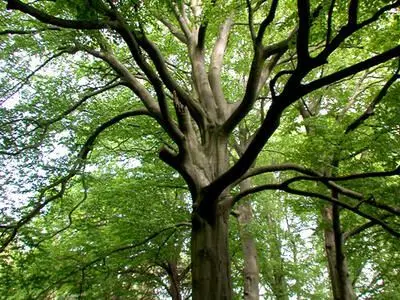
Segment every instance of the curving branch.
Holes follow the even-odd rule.
[[[20,82],[8,89],[1,95],[0,94],[0,98],[7,96],[5,99],[0,100],[0,106],[2,105],[9,99],[14,95],[19,92],[24,85],[36,74],[47,65],[55,59],[66,53],[74,53],[76,49],[70,49],[66,50],[63,50],[54,54],[47,59],[41,64],[31,72]],[[11,92],[11,94],[7,95],[7,94]]]
[[[350,238],[359,234],[377,225],[375,222],[371,221],[369,221],[351,230],[343,233],[343,240],[346,241]],[[392,215],[384,215],[379,218],[380,220],[384,220],[390,217]]]
[[[80,20],[68,20],[52,16],[30,5],[26,4],[19,0],[6,0],[7,4],[7,9],[12,10],[17,10],[27,14],[31,16],[44,23],[64,28],[77,29],[95,30],[107,28],[108,26],[106,22],[104,22],[89,20],[84,21]]]
[[[113,118],[102,124],[89,136],[78,154],[77,159],[68,174],[59,179],[56,180],[51,184],[44,188],[39,192],[37,204],[34,207],[28,214],[24,216],[14,225],[3,225],[3,229],[12,229],[8,234],[4,241],[1,242],[0,249],[0,253],[2,253],[17,235],[21,227],[22,227],[28,223],[41,212],[42,209],[49,203],[61,198],[64,194],[68,183],[73,177],[79,173],[87,158],[89,153],[93,148],[97,137],[103,132],[110,127],[127,118],[131,117],[144,115],[151,116],[151,114],[146,110],[137,110],[133,111],[129,111],[116,116]],[[57,192],[46,199],[46,194],[54,192],[55,191]],[[6,234],[6,231],[2,232]]]
[[[274,165],[252,169],[233,184],[236,185],[247,179],[261,174],[280,171],[295,171],[305,175],[303,176],[296,176],[289,179],[282,183],[283,185],[288,186],[293,183],[301,181],[309,181],[320,182],[330,189],[348,197],[359,201],[356,207],[360,207],[364,203],[369,205],[386,211],[394,215],[400,216],[400,208],[394,207],[381,203],[370,197],[367,200],[363,194],[362,194],[338,185],[335,181],[346,181],[350,180],[383,177],[400,176],[400,166],[393,170],[377,172],[370,172],[333,177],[331,176],[325,176],[322,174],[313,170],[294,164],[283,164],[281,165]],[[271,185],[271,187],[276,187],[276,185]],[[237,197],[242,198],[242,196],[235,196]],[[257,193],[260,190],[256,190]]]
[[[166,20],[165,18],[161,17],[159,17],[158,20],[165,26],[166,26],[171,33],[172,34],[180,41],[185,44],[188,44],[188,40],[184,33],[183,33],[171,23]]]
[[[98,257],[80,266],[76,269],[64,276],[60,279],[53,283],[41,292],[38,296],[38,298],[44,295],[55,286],[62,284],[66,281],[65,280],[78,273],[80,273],[100,262],[104,262],[106,259],[112,255],[129,250],[132,250],[146,244],[152,240],[166,232],[171,230],[175,231],[181,227],[191,227],[191,223],[187,222],[182,222],[164,228],[160,230],[153,233],[141,241],[127,245],[117,247],[111,250],[107,251]]]
[[[353,212],[358,215],[363,217],[380,226],[386,231],[395,237],[400,238],[400,232],[397,231],[383,221],[371,215],[360,210],[358,206],[353,206],[346,203],[336,198],[328,196],[314,192],[310,192],[292,188],[288,184],[286,180],[285,182],[274,184],[266,184],[251,188],[236,195],[233,199],[234,204],[244,197],[258,192],[269,190],[280,190],[288,193],[311,198],[317,198],[339,206]]]
[[[323,51],[319,54],[312,60],[319,65],[325,63],[329,55],[335,51],[345,40],[356,32],[378,20],[383,14],[395,8],[400,6],[400,0],[395,1],[389,4],[382,7],[371,17],[365,20],[360,23],[357,23],[358,1],[356,0],[351,0],[349,7],[348,14],[348,23],[340,29],[338,34],[329,42],[330,36],[326,41],[326,46]]]
[[[35,34],[46,31],[58,31],[62,30],[61,28],[53,26],[49,26],[49,27],[34,29],[30,30],[20,29],[7,29],[0,31],[0,35],[28,35]]]
[[[40,123],[41,126],[47,126],[55,123],[61,120],[68,115],[73,112],[77,109],[88,100],[94,97],[110,90],[116,87],[120,86],[124,84],[121,80],[116,82],[115,83],[116,79],[114,79],[102,87],[97,89],[90,92],[86,93],[82,96],[80,100],[75,103],[70,107],[57,116],[53,118],[48,120],[42,121]]]
[[[255,43],[260,45],[262,44],[262,40],[264,36],[265,32],[267,28],[273,21],[275,17],[276,12],[279,0],[272,0],[271,6],[268,13],[267,17],[261,22],[257,35],[257,36],[255,39]]]
[[[399,58],[399,63],[394,75],[388,80],[382,88],[377,95],[369,105],[365,111],[355,120],[349,125],[347,127],[345,131],[345,135],[355,130],[369,118],[374,114],[375,107],[380,103],[387,93],[389,89],[400,77],[399,73],[400,71],[400,60]]]
[[[307,94],[324,86],[330,85],[343,79],[350,76],[378,65],[382,63],[386,62],[394,58],[400,57],[400,45],[399,45],[382,53],[343,69],[313,81],[305,85],[301,85],[299,92],[299,97],[305,96]]]
[[[82,174],[83,198],[77,202],[68,213],[68,224],[53,233],[49,236],[42,239],[36,243],[35,243],[34,247],[37,247],[46,240],[52,239],[54,237],[63,232],[71,227],[73,223],[72,216],[75,211],[80,207],[82,203],[86,201],[87,197],[87,193],[88,189],[84,174]]]

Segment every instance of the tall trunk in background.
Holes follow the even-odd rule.
[[[167,273],[169,281],[168,293],[170,294],[172,300],[182,300],[181,290],[180,285],[180,280],[177,267],[177,261],[175,260],[169,260],[163,267]]]
[[[271,262],[271,276],[269,282],[270,282],[271,288],[276,300],[289,300],[289,294],[284,267],[284,263],[282,255],[282,246],[279,234],[279,229],[280,227],[278,222],[272,218],[271,214],[267,214],[266,217],[268,223],[269,233],[268,241],[269,249],[269,254]]]
[[[353,286],[349,274],[347,262],[343,247],[343,236],[340,224],[340,210],[338,206],[333,204],[334,205],[326,205],[322,211],[322,215],[324,226],[324,240],[325,248],[328,264],[329,275],[330,279],[333,296],[334,300],[352,300],[356,298]]]
[[[241,245],[243,255],[244,262],[243,271],[244,287],[244,291],[243,300],[259,300],[259,270],[256,243],[254,236],[248,228],[248,225],[252,222],[253,218],[252,208],[250,202],[244,202],[238,206],[237,213],[237,218],[239,225]],[[244,180],[240,185],[240,189],[243,190],[250,188],[251,184],[250,180]]]
[[[343,235],[340,222],[340,208],[334,204],[325,204],[321,211],[324,234],[324,246],[328,264],[329,277],[334,300],[351,300],[356,299],[355,293],[350,276],[348,268],[347,259],[344,252],[343,246]],[[324,170],[329,175],[331,175],[337,171],[340,164],[339,153],[336,153],[331,162],[333,170]],[[305,120],[311,117],[310,111],[304,107],[301,103],[299,106],[300,113]],[[314,128],[306,124],[306,131],[308,136],[314,136]],[[332,198],[338,199],[339,195],[334,189],[331,193]],[[320,106],[316,104],[315,111],[312,115],[316,114]]]

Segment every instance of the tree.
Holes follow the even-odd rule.
[[[20,171],[31,177],[29,166],[44,174],[27,188],[35,193],[17,214],[6,211],[3,224],[2,250],[13,243],[23,227],[66,193],[75,177],[81,174],[101,136],[114,126],[142,116],[150,119],[148,126],[162,129],[159,137],[163,145],[159,153],[160,159],[179,173],[187,184],[192,202],[191,225],[192,299],[232,299],[232,290],[228,244],[228,220],[233,206],[246,196],[265,190],[278,190],[306,197],[317,198],[359,215],[396,237],[400,235],[393,217],[384,221],[382,212],[398,217],[399,211],[392,203],[370,198],[367,193],[352,190],[338,183],[352,180],[399,175],[399,165],[385,170],[378,166],[367,171],[354,167],[344,175],[329,169],[320,169],[317,163],[305,166],[283,161],[269,165],[257,165],[257,158],[279,128],[280,122],[295,103],[322,92],[350,77],[378,66],[391,67],[400,56],[399,35],[398,1],[350,1],[346,4],[333,1],[316,1],[300,0],[296,2],[262,1],[224,2],[178,1],[39,1],[30,4],[19,0],[8,0],[2,14],[12,28],[4,27],[2,34],[5,38],[4,54],[10,67],[2,79],[3,98],[21,96],[25,99],[13,109],[4,109],[2,127],[4,131],[1,154],[14,164],[24,166]],[[249,178],[272,172],[285,172],[284,181],[245,187],[239,193],[236,187]],[[54,163],[40,157],[51,154],[54,141],[67,146],[67,154]],[[232,145],[240,141],[240,126],[246,127],[246,145],[236,152]],[[16,65],[16,60],[28,56],[36,56],[36,66]],[[343,58],[347,47],[355,47],[358,41],[363,49],[354,49],[354,62]],[[349,122],[348,128],[353,130],[367,118],[362,115]],[[39,73],[52,63],[59,68],[51,74]],[[378,46],[369,40],[371,35],[378,41],[385,37],[388,41]],[[130,129],[127,138],[136,136],[135,129]],[[261,121],[246,126],[250,119]],[[101,100],[89,103],[96,96]],[[20,35],[30,37],[22,41]],[[345,300],[353,296],[341,295]],[[398,80],[398,70],[393,78]],[[72,57],[68,62],[63,56]]]

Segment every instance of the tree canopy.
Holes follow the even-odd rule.
[[[374,0],[359,1],[311,0],[286,1],[272,0],[209,1],[191,0],[99,0],[37,1],[5,0],[0,3],[0,159],[1,209],[0,230],[0,299],[55,299],[59,297],[76,297],[80,299],[285,299],[386,299],[399,297],[400,176],[400,1]]]

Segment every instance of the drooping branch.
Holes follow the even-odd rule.
[[[91,260],[83,265],[77,266],[77,268],[64,276],[60,279],[53,283],[45,289],[38,295],[39,297],[43,296],[50,290],[56,286],[63,283],[67,279],[76,274],[86,270],[91,267],[113,255],[122,252],[135,249],[148,243],[164,233],[172,230],[176,230],[177,228],[186,227],[190,228],[192,223],[185,222],[181,222],[161,229],[151,234],[142,240],[138,242],[134,242],[128,245],[117,247],[104,253],[96,258]]]
[[[63,55],[64,54],[68,53],[70,54],[76,52],[76,49],[70,49],[66,50],[63,50],[58,52],[54,54],[48,58],[31,72],[20,82],[6,90],[1,96],[0,94],[0,99],[6,96],[8,96],[0,101],[0,106],[14,95],[19,92],[24,85],[34,76],[51,62],[55,59]],[[11,91],[11,94],[7,94],[10,93]]]
[[[14,239],[17,235],[21,227],[22,227],[28,223],[42,211],[42,209],[50,203],[62,198],[66,190],[68,182],[76,175],[79,173],[87,158],[89,153],[93,148],[96,140],[100,134],[110,127],[127,118],[144,115],[151,116],[151,114],[146,110],[137,110],[133,111],[129,111],[116,116],[112,118],[98,127],[94,131],[87,139],[77,156],[76,162],[75,163],[67,174],[44,188],[39,193],[37,203],[31,211],[20,219],[19,221],[12,225],[7,225],[8,229],[12,229],[5,240],[1,242],[0,249],[1,254]],[[58,188],[59,189],[56,193],[46,198],[46,194],[52,192]]]

